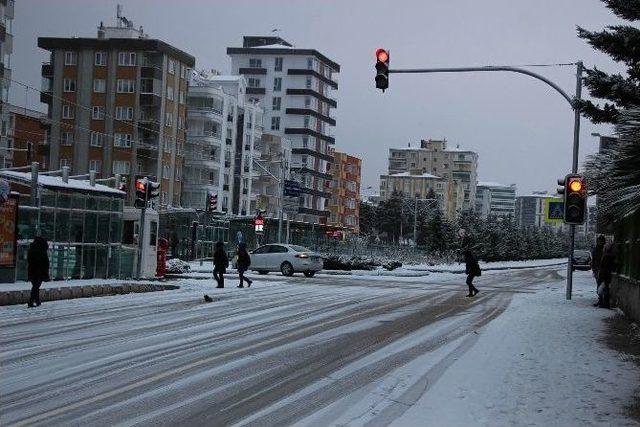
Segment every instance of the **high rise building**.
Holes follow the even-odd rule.
[[[330,171],[333,177],[331,184],[331,190],[332,196],[329,203],[330,215],[328,224],[352,229],[356,234],[359,230],[359,215],[361,172],[361,159],[348,154],[331,150],[334,158],[334,162],[330,164]]]
[[[232,60],[232,74],[244,75],[248,82],[247,95],[263,105],[265,112],[265,127],[272,134],[289,138],[292,144],[292,170],[296,172],[295,177],[302,185],[299,213],[296,219],[316,223],[325,223],[329,215],[328,204],[331,194],[328,190],[328,184],[332,178],[327,168],[333,160],[328,148],[336,142],[331,129],[337,124],[330,110],[338,106],[333,94],[338,87],[335,76],[340,70],[340,66],[317,50],[296,48],[286,41],[278,37],[244,36],[242,47],[230,47],[226,49]]]
[[[14,15],[14,0],[0,0],[0,102],[0,121],[2,124],[2,133],[0,133],[0,168],[13,163],[13,153],[12,149],[9,145],[8,136],[5,130],[9,127],[8,120],[8,111],[5,107],[8,101],[8,94],[12,76],[11,71],[11,55],[13,51],[13,32],[12,27]]]
[[[458,211],[475,208],[478,161],[478,154],[472,151],[462,149],[457,146],[453,148],[448,148],[446,139],[440,140],[421,140],[419,147],[410,147],[389,150],[389,175],[401,173],[409,173],[413,175],[426,174],[437,176],[448,181],[448,193],[449,201],[447,214],[451,217],[455,216]]]
[[[475,210],[481,217],[496,216],[505,216],[509,215],[514,216],[515,212],[516,188],[515,184],[508,185],[492,182],[478,182],[477,186]]]
[[[182,186],[183,150],[186,137],[186,96],[189,72],[195,63],[194,57],[160,40],[148,38],[141,28],[134,28],[132,22],[122,16],[119,8],[116,26],[110,27],[100,24],[96,38],[60,38],[42,37],[38,39],[38,46],[51,52],[50,62],[41,66],[44,85],[41,100],[49,105],[48,116],[50,120],[49,169],[69,166],[74,174],[83,174],[95,169],[103,177],[121,174],[128,178],[129,203],[133,201],[135,177],[146,176],[161,183],[160,206],[179,206]]]
[[[395,193],[400,193],[405,197],[409,199],[436,199],[441,210],[445,213],[451,212],[451,206],[452,201],[450,183],[447,179],[427,173],[421,173],[415,170],[412,172],[402,172],[380,176],[380,200],[388,200]]]
[[[260,152],[254,149],[262,136],[262,120],[263,112],[258,103],[248,102],[246,98],[246,82],[243,76],[206,75],[196,74],[193,78],[187,94],[188,113],[187,118],[187,140],[185,156],[184,187],[182,201],[183,207],[204,209],[208,193],[217,195],[217,211],[238,215],[250,215],[255,209],[256,198],[252,189],[254,168],[253,159],[260,156]]]
[[[280,186],[280,180],[290,178],[291,147],[291,143],[289,139],[284,137],[267,133],[263,133],[262,138],[256,145],[254,149],[260,156],[258,160],[262,167],[254,167],[254,172],[253,191],[256,196],[256,209],[264,212],[263,216],[275,218],[279,216],[280,210],[285,203]],[[283,217],[287,215],[285,211]]]

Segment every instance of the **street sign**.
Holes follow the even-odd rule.
[[[299,183],[297,181],[291,180],[285,180],[284,185],[284,194],[285,196],[294,197],[299,197],[301,192],[301,188]]]
[[[18,209],[18,199],[14,197],[7,199],[4,204],[0,204],[0,267],[5,267],[14,268],[16,264],[16,253]]]
[[[547,210],[546,222],[558,222],[563,220],[564,214],[564,202],[559,200],[547,199],[547,207],[546,212]]]
[[[254,218],[254,227],[256,234],[260,234],[264,232],[264,221],[263,216],[259,215]]]

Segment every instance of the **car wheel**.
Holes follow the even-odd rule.
[[[283,276],[287,276],[288,277],[293,276],[294,272],[293,266],[288,262],[283,262],[280,269]]]
[[[305,277],[306,277],[310,278],[314,276],[316,272],[314,271],[305,271],[304,273]]]

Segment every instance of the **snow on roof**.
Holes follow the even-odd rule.
[[[496,187],[507,188],[511,188],[511,186],[495,182],[485,181],[487,182],[480,182],[480,180],[477,184],[477,186],[486,187]]]
[[[57,176],[53,176],[38,174],[38,185],[42,187],[51,188],[58,188],[91,192],[106,193],[117,195],[126,196],[125,192],[100,184],[93,186],[90,185],[89,181],[85,181],[71,178],[65,183],[61,177]],[[31,184],[31,173],[12,171],[0,171],[0,177],[20,182],[27,184]]]
[[[562,197],[560,195],[547,193],[543,194],[538,194],[534,193],[532,194],[516,195],[517,198],[558,198]]]
[[[212,75],[207,78],[207,80],[216,81],[239,81],[244,76],[236,75]]]
[[[278,49],[294,49],[296,48],[292,46],[288,46],[281,44],[268,44],[270,45],[253,46],[251,47],[252,49],[257,48]]]
[[[441,177],[433,175],[428,173],[416,174],[412,174],[408,172],[400,172],[402,173],[391,174],[386,176],[395,177],[413,177],[417,178],[434,179],[441,179]]]

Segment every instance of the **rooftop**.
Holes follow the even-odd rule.
[[[434,179],[441,179],[441,177],[433,175],[428,173],[416,174],[412,174],[408,172],[403,172],[394,174],[387,175],[383,175],[381,176],[396,177],[410,177],[415,178]]]
[[[477,184],[478,187],[484,187],[505,188],[509,188],[513,187],[511,185],[507,185],[495,182],[491,182],[489,181],[483,182],[479,181]]]
[[[46,188],[52,188],[74,190],[83,192],[108,193],[113,195],[126,196],[125,192],[104,185],[98,184],[92,187],[88,181],[68,178],[68,182],[64,182],[62,178],[63,177],[38,174],[38,186]],[[11,181],[18,182],[23,184],[30,185],[32,176],[30,172],[4,171],[0,171],[0,177],[7,179]]]

